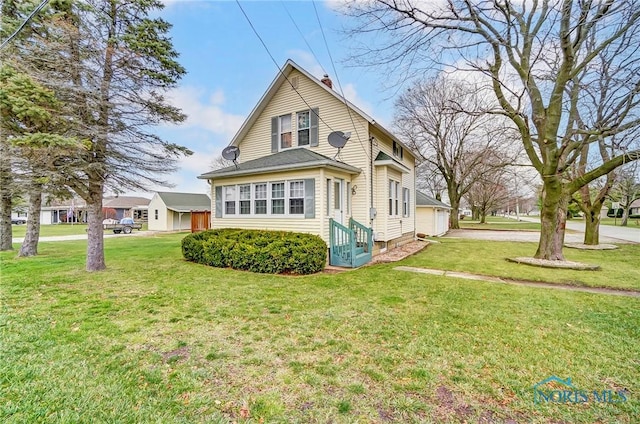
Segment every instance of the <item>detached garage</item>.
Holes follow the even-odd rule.
[[[449,228],[449,219],[451,207],[440,201],[430,197],[423,193],[416,191],[416,232],[425,234],[429,236],[440,236],[446,233]]]
[[[211,199],[205,194],[164,192],[157,192],[150,201],[148,207],[148,229],[154,231],[182,231],[191,229],[191,212],[203,212],[211,210]]]

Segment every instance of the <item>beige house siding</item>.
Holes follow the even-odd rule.
[[[335,97],[336,92],[312,79],[296,69],[289,67],[290,71],[285,81],[277,88],[272,86],[269,91],[234,140],[241,152],[238,159],[240,163],[271,155],[272,118],[290,114],[292,125],[292,145],[297,146],[296,113],[318,107],[318,146],[293,148],[306,148],[362,170],[359,174],[353,175],[330,168],[323,168],[262,174],[212,180],[211,188],[212,210],[212,228],[274,229],[305,232],[319,235],[329,244],[329,221],[334,215],[333,205],[335,198],[333,180],[342,178],[345,201],[344,224],[352,217],[362,224],[372,227],[383,243],[379,247],[391,241],[411,239],[415,231],[416,216],[415,157],[405,148],[403,158],[395,158],[393,154],[393,141],[388,133],[356,111],[347,108],[344,102]],[[219,186],[315,178],[315,218],[241,216],[216,218],[215,188]],[[389,216],[388,205],[389,177],[400,182],[399,205],[399,216]],[[410,171],[403,173],[390,166],[377,166],[372,162],[381,151],[403,164]],[[350,139],[340,151],[328,144],[327,137],[333,131],[351,132]],[[402,188],[409,188],[409,216],[402,216]],[[376,218],[370,221],[370,209],[373,205],[377,212]],[[296,81],[296,91],[288,81]],[[350,209],[346,210],[346,201],[350,202]],[[150,204],[150,223],[153,212]]]
[[[168,211],[164,203],[158,194],[155,194],[151,200],[148,207],[148,229],[152,231],[167,231],[170,229]],[[158,220],[155,219],[155,211],[158,210]]]
[[[350,182],[358,187],[356,196],[352,197],[353,218],[361,222],[368,223],[369,207],[368,189],[369,179],[369,163],[370,159],[368,122],[352,110],[350,115],[345,104],[337,99],[323,87],[310,80],[297,70],[293,70],[288,77],[290,81],[298,77],[298,92],[305,98],[304,102],[298,94],[286,81],[282,84],[239,145],[241,152],[239,160],[241,162],[271,155],[271,118],[287,114],[292,114],[293,146],[297,145],[297,132],[295,126],[295,113],[313,108],[319,108],[319,145],[315,147],[304,147],[326,156],[348,164],[362,170],[361,174],[353,177]],[[337,149],[328,144],[328,135],[333,131],[351,132],[351,137],[339,154]]]
[[[321,184],[321,173],[319,169],[313,170],[294,171],[246,176],[213,181],[211,187],[212,208],[211,223],[213,229],[226,228],[266,229],[309,233],[322,236],[321,222],[323,214],[320,210],[322,189]],[[215,187],[242,184],[298,180],[311,178],[315,179],[315,218],[308,218],[291,216],[265,217],[245,216],[237,215],[233,217],[216,217]]]

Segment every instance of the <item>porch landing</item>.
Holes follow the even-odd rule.
[[[391,263],[399,261],[419,252],[428,246],[429,242],[421,241],[413,241],[392,249],[391,249],[384,253],[374,256],[371,261],[363,266],[364,267],[378,263]],[[357,268],[342,267],[327,265],[323,272],[329,274],[334,274],[359,269]]]

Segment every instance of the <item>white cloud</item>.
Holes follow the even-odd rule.
[[[183,86],[171,91],[167,96],[172,104],[180,108],[188,117],[186,121],[180,125],[183,128],[194,127],[203,129],[225,137],[230,140],[235,134],[246,117],[225,112],[223,108],[225,101],[224,91],[217,90],[207,96],[207,90],[191,86]],[[203,98],[208,99],[203,102]]]
[[[317,78],[321,79],[326,72],[321,65],[316,59],[314,55],[310,52],[303,50],[294,49],[286,52],[293,60],[310,73]]]
[[[357,92],[355,85],[352,83],[348,83],[344,85],[343,90],[344,96],[347,100],[366,113],[371,116],[373,116],[373,108],[371,104],[360,97]]]

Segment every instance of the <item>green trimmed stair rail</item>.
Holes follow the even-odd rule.
[[[330,265],[355,268],[363,265],[369,262],[372,258],[373,236],[373,230],[350,218],[348,228],[330,218]]]

